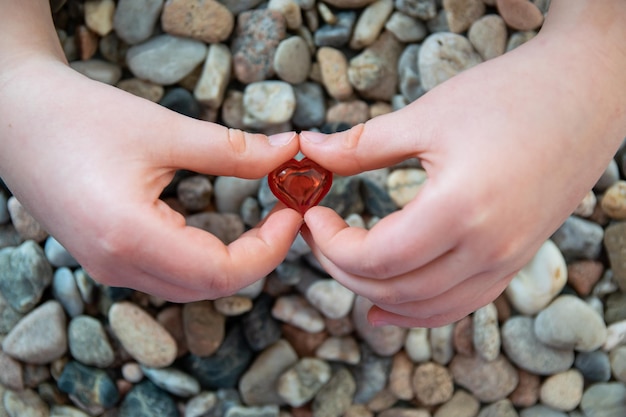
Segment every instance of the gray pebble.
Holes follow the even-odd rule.
[[[499,15],[491,14],[482,17],[474,22],[471,26],[468,32],[468,38],[476,50],[481,56],[485,60],[491,59],[501,55],[505,52],[507,40],[507,29],[504,21]]]
[[[438,12],[434,18],[428,20],[426,23],[428,30],[432,33],[445,32],[449,32],[450,30],[448,26],[448,21],[446,12],[443,9]]]
[[[94,366],[100,368],[105,368],[111,365],[115,359],[115,355],[101,322],[91,317],[82,315],[74,318],[70,321],[68,332],[68,340],[70,352],[75,359],[85,365]]]
[[[220,0],[220,3],[230,10],[235,15],[247,10],[253,9],[260,4],[263,0]]]
[[[292,244],[286,257],[286,261],[295,261],[301,257],[310,253],[311,253],[311,249],[301,235],[302,234],[298,234],[294,240]]]
[[[143,41],[149,38],[153,32],[154,28],[159,17],[163,6],[164,0],[118,0],[113,22],[114,28],[118,37],[130,44],[135,44]]]
[[[356,391],[356,382],[350,371],[344,368],[339,368],[333,375],[330,380],[318,393],[314,399],[312,404],[312,408],[314,415],[322,417],[335,417],[342,416],[348,409],[352,403],[354,395]]]
[[[524,409],[519,413],[520,417],[568,417],[567,414],[561,411],[558,411],[544,405],[536,405]]]
[[[7,205],[8,201],[8,197],[6,193],[4,191],[0,190],[0,224],[5,224],[10,221],[10,216]]]
[[[304,82],[307,78],[311,69],[311,54],[308,46],[305,40],[299,36],[292,36],[281,41],[278,46],[275,53],[273,65],[277,76],[284,81],[291,84],[298,84]]]
[[[602,227],[596,223],[574,216],[570,216],[552,236],[551,239],[558,247],[566,259],[596,259],[601,252],[604,234]]]
[[[23,240],[33,240],[37,242],[42,242],[47,238],[48,234],[35,218],[30,214],[14,196],[11,196],[8,200],[7,205],[13,225]]]
[[[122,76],[122,70],[119,65],[99,59],[88,59],[90,60],[78,61],[74,61],[70,63],[70,67],[78,72],[95,81],[99,81],[106,84],[113,85],[117,84],[120,80]]]
[[[178,183],[177,190],[177,197],[180,202],[187,210],[194,211],[200,211],[205,209],[211,204],[213,193],[213,186],[208,178],[203,175],[194,175],[183,179]]]
[[[403,96],[408,102],[412,102],[424,94],[425,90],[422,86],[419,74],[418,59],[420,47],[418,44],[413,44],[406,47],[401,55],[398,63],[399,83],[399,88]]]
[[[533,31],[528,31],[526,32],[516,32],[512,34],[509,38],[507,45],[506,51],[508,52],[518,47],[527,42],[533,38],[538,34]]]
[[[262,180],[258,179],[245,179],[227,176],[221,176],[216,178],[214,185],[214,197],[217,210],[221,213],[239,213],[243,202],[248,197],[255,196],[258,192],[260,184]]]
[[[158,387],[168,392],[177,396],[186,398],[196,395],[200,393],[200,386],[197,380],[191,376],[175,368],[170,367],[166,368],[151,368],[143,366],[141,368],[145,376],[153,382]]]
[[[604,352],[599,350],[592,352],[582,352],[577,354],[574,365],[583,375],[586,381],[591,382],[608,382],[611,376],[611,366],[609,356]]]
[[[500,352],[501,343],[497,310],[494,304],[490,303],[476,311],[473,316],[473,344],[478,354],[486,361],[492,361],[496,359]]]
[[[246,226],[250,227],[254,227],[260,222],[261,218],[261,210],[258,202],[256,198],[249,196],[242,201],[240,209],[240,213],[242,220]]]
[[[326,110],[326,106],[323,88],[319,84],[311,82],[307,82],[293,86],[296,99],[296,107],[292,119],[293,124],[303,129],[308,129],[322,125],[325,119]]]
[[[207,52],[207,46],[200,41],[164,34],[150,39],[144,43],[129,48],[127,55],[127,63],[135,76],[158,84],[169,85],[178,82],[196,68],[205,59]]]
[[[200,77],[194,89],[194,97],[201,103],[211,108],[216,109],[220,107],[223,101],[225,92],[229,82],[232,69],[232,57],[229,48],[225,45],[217,43],[209,46],[207,57]]]
[[[24,315],[19,313],[13,309],[4,297],[0,291],[0,335],[8,333],[14,326]]]
[[[74,273],[76,284],[79,291],[84,302],[90,305],[93,301],[95,290],[95,282],[87,273],[84,269],[80,268],[76,270],[75,269]]]
[[[352,30],[356,20],[356,13],[351,11],[343,11],[336,14],[337,20],[335,24],[328,24],[324,25],[315,31],[314,38],[315,45],[319,47],[325,46],[338,48],[347,44],[352,33]]]
[[[626,346],[622,345],[613,349],[610,353],[609,358],[610,356],[611,367],[613,375],[617,380],[621,382],[626,383]]]
[[[329,380],[331,376],[331,366],[322,360],[314,358],[302,358],[293,366],[282,374],[277,381],[277,390],[279,395],[284,399],[286,403],[293,407],[299,407],[310,401]]]
[[[602,175],[596,183],[593,189],[599,192],[604,191],[620,179],[619,167],[615,159],[611,159],[607,167]]]
[[[273,207],[278,201],[277,197],[273,194],[270,188],[266,177],[261,181],[258,193],[257,198],[261,206],[265,209],[269,209]]]
[[[180,413],[174,401],[169,394],[157,387],[150,380],[145,380],[139,384],[135,385],[128,394],[127,393],[119,408],[118,417],[155,417],[155,410],[159,417],[179,417]]]
[[[23,391],[17,391],[7,390],[4,395],[4,407],[9,417],[49,417],[49,407],[37,393],[31,389],[28,389]],[[2,413],[2,409],[0,406],[0,416]]]
[[[159,102],[160,105],[185,116],[197,119],[201,117],[202,109],[192,93],[185,88],[180,87],[176,87],[168,90],[164,95]]]
[[[386,29],[394,34],[399,41],[406,43],[412,43],[422,41],[428,34],[427,28],[423,22],[401,12],[394,12],[385,24],[385,29]]]
[[[504,399],[488,405],[482,408],[476,417],[518,417],[518,414],[515,408],[509,399]]]
[[[84,307],[84,303],[79,291],[72,271],[66,267],[60,267],[54,273],[52,287],[53,296],[61,303],[67,313],[71,317],[75,317],[83,313]]]
[[[437,5],[435,0],[396,0],[395,5],[396,9],[407,14],[407,15],[424,20],[429,20],[434,18],[437,14]]]
[[[48,260],[52,266],[57,267],[74,267],[78,266],[78,262],[74,258],[54,237],[50,236],[46,240],[44,247],[44,252]]]
[[[600,383],[592,385],[584,392],[580,406],[586,417],[621,417],[626,416],[626,385],[622,383],[614,382],[610,383]]]

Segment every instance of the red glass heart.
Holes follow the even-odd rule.
[[[331,189],[333,173],[307,158],[300,160],[300,161],[293,159],[285,163],[272,172],[268,176],[268,184],[273,194],[282,202],[287,206],[294,209],[303,214],[310,208],[318,204],[328,192]]]

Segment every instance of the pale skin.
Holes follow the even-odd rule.
[[[380,221],[371,231],[350,227],[331,209],[315,207],[306,212],[303,232],[319,261],[335,279],[377,305],[368,313],[371,323],[432,327],[453,322],[496,298],[516,273],[572,211],[601,174],[626,134],[626,89],[621,87],[626,69],[626,52],[622,47],[625,36],[626,1],[553,0],[549,16],[539,37],[505,56],[482,64],[444,83],[401,111],[374,119],[347,132],[326,136],[304,132],[297,141],[292,133],[271,138],[226,129],[214,124],[188,119],[146,101],[79,75],[67,66],[53,29],[47,0],[0,0],[0,25],[6,35],[0,38],[0,175],[21,202],[66,247],[96,279],[106,284],[135,288],[173,301],[184,302],[228,295],[266,275],[282,261],[302,224],[302,217],[293,210],[280,207],[259,226],[227,246],[208,233],[185,226],[184,219],[157,198],[177,169],[250,178],[261,177],[302,150],[307,156],[336,173],[346,175],[387,166],[411,157],[420,157],[430,179],[411,204]]]

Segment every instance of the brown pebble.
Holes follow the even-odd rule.
[[[604,267],[601,262],[589,260],[583,260],[570,263],[568,266],[568,282],[576,291],[581,296],[586,296],[590,294],[594,286],[600,279],[604,271]]]
[[[324,331],[315,333],[309,333],[305,331],[288,324],[283,324],[281,328],[282,330],[283,336],[291,345],[297,353],[299,357],[315,357],[315,352],[320,345],[328,338],[328,334]]]
[[[85,26],[82,25],[77,28],[76,33],[76,40],[81,60],[87,60],[92,58],[98,49],[99,43],[98,35]]]
[[[474,356],[473,333],[473,321],[470,316],[466,316],[455,324],[453,335],[453,343],[455,351],[461,355],[470,356]]]
[[[368,104],[364,101],[358,100],[351,100],[353,101],[339,102],[328,108],[326,115],[326,122],[330,123],[343,122],[348,124],[351,126],[366,122],[370,117]]]
[[[518,384],[515,390],[510,394],[509,398],[516,407],[529,407],[536,404],[539,396],[541,381],[539,376],[520,369],[518,372]]]
[[[354,331],[354,327],[351,319],[348,316],[336,319],[325,318],[326,329],[331,336],[344,336],[348,335]]]
[[[502,17],[509,27],[521,31],[528,31],[536,29],[542,25],[544,16],[535,4],[528,0],[497,0],[496,4],[501,17]]]
[[[452,397],[454,390],[454,386],[452,376],[447,368],[433,362],[428,362],[418,366],[415,370],[412,381],[415,393],[417,398],[421,404],[428,406],[441,404],[447,401]]]
[[[25,385],[24,382],[24,374],[22,366],[20,362],[14,359],[0,350],[0,384],[10,389],[17,390],[23,390]]]
[[[225,317],[216,311],[212,301],[206,300],[185,304],[183,308],[183,326],[188,348],[190,352],[197,356],[208,356],[216,352],[223,341],[225,334]]]
[[[352,96],[353,89],[348,78],[348,62],[345,56],[340,50],[329,47],[320,47],[317,52],[317,61],[320,67],[322,81],[325,88],[329,95],[338,100],[345,100]]]
[[[511,315],[511,306],[506,295],[503,293],[493,302],[496,307],[498,315],[498,320],[501,324],[507,321]]]
[[[394,355],[388,383],[389,388],[398,399],[408,401],[414,398],[414,392],[412,386],[411,377],[414,370],[414,364],[405,351],[400,351]]]
[[[157,320],[172,336],[176,341],[178,352],[178,357],[185,355],[188,351],[188,349],[183,326],[182,307],[177,305],[165,308],[157,314]]]
[[[230,35],[234,26],[234,16],[225,6],[218,2],[213,0],[169,0],[164,3],[161,21],[163,30],[169,34],[193,38],[208,43],[217,43],[226,40]]]

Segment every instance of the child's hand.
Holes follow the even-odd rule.
[[[344,176],[387,166],[412,157],[420,158],[429,178],[415,199],[401,210],[381,220],[370,231],[350,227],[330,209],[316,206],[305,213],[306,237],[317,259],[337,281],[376,304],[369,314],[370,322],[425,327],[439,326],[455,321],[496,298],[516,273],[574,209],[602,173],[626,133],[626,95],[623,86],[626,60],[621,54],[605,55],[607,51],[589,46],[599,39],[588,38],[582,23],[577,36],[563,29],[563,35],[543,34],[513,52],[467,71],[439,86],[401,111],[376,118],[348,131],[327,136],[304,132],[299,139],[303,153],[328,169]],[[605,66],[601,76],[595,76],[598,65]]]
[[[185,226],[185,220],[158,198],[178,168],[202,173],[250,178],[260,177],[298,153],[298,140],[273,145],[265,136],[248,134],[186,117],[112,87],[87,79],[60,62],[44,57],[28,60],[16,70],[0,88],[0,135],[2,139],[0,157],[0,174],[19,200],[75,257],[96,280],[114,286],[129,287],[175,301],[182,302],[228,295],[268,274],[284,259],[302,223],[302,217],[292,209],[277,210],[259,227],[249,231],[228,246],[205,231]]]

